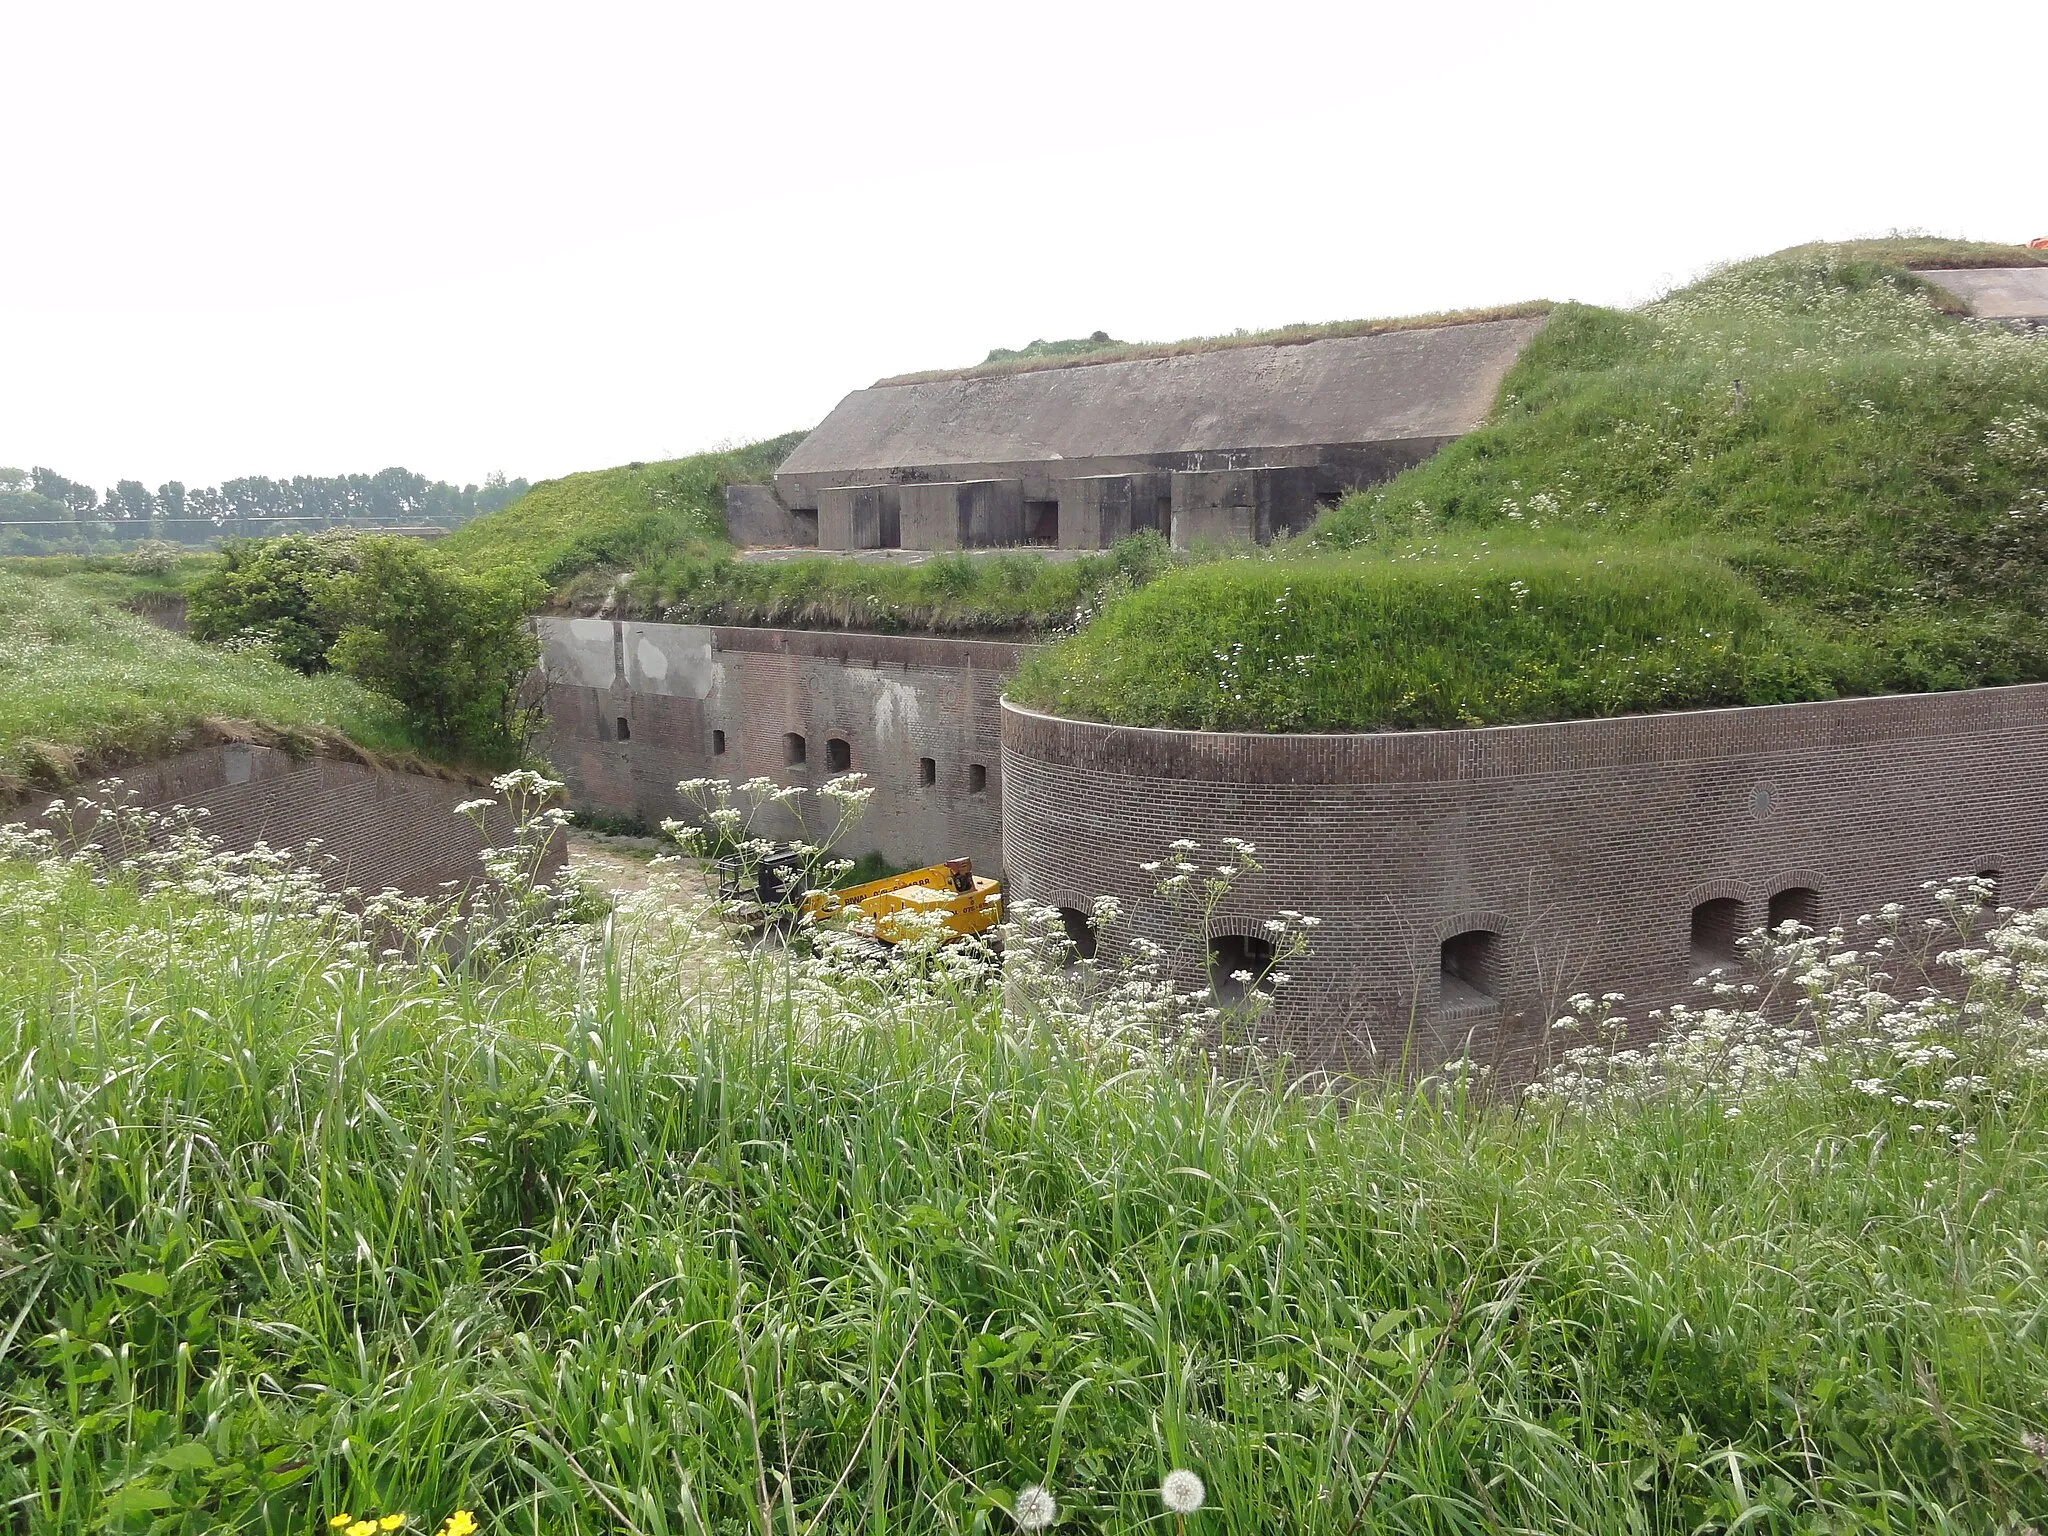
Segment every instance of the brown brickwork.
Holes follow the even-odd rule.
[[[833,774],[830,742],[843,741],[852,771],[863,773],[876,791],[860,827],[840,848],[851,857],[873,851],[902,866],[968,855],[983,872],[999,873],[1001,850],[1001,688],[1018,665],[1023,647],[1002,642],[742,627],[690,626],[607,620],[540,619],[548,724],[539,746],[567,785],[572,806],[638,815],[651,824],[690,813],[674,786],[684,779],[758,777],[815,787]],[[804,763],[790,763],[785,740],[794,733],[807,743]],[[764,828],[768,836],[790,836],[796,828],[781,822]]]
[[[1275,1041],[1309,1066],[1434,1068],[1466,1046],[1511,1074],[1528,1069],[1565,995],[1620,990],[1639,1024],[1651,1006],[1693,995],[1692,908],[1717,897],[1740,900],[1745,928],[1763,924],[1772,896],[1797,887],[1816,891],[1823,924],[1917,897],[1921,881],[1997,869],[2007,901],[2028,900],[2048,872],[2048,684],[2005,688],[1459,731],[1279,736],[1146,730],[1067,721],[1004,705],[1005,864],[1012,894],[1072,907],[1109,893],[1124,901],[1128,930],[1170,945],[1184,980],[1195,984],[1203,968],[1137,866],[1187,836],[1213,865],[1226,835],[1251,840],[1265,872],[1234,892],[1222,930],[1243,933],[1276,909],[1293,908],[1324,920],[1270,1021]],[[1493,1001],[1452,989],[1440,1008],[1443,944],[1475,929],[1499,934]]]
[[[472,820],[454,813],[460,802],[490,796],[490,790],[467,779],[397,771],[325,754],[296,759],[285,751],[262,745],[226,742],[131,767],[116,778],[98,781],[81,792],[98,800],[118,793],[143,807],[193,806],[208,810],[200,829],[240,852],[262,840],[274,848],[298,849],[317,838],[321,871],[330,884],[374,892],[390,887],[418,896],[444,895],[446,881],[467,884],[480,877],[482,841]],[[5,819],[38,824],[43,803],[0,810]],[[501,810],[492,816],[493,839],[510,841],[510,822]],[[555,849],[549,871],[560,869],[564,850]]]

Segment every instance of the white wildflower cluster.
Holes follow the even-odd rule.
[[[1922,887],[1928,915],[1913,923],[1903,904],[1891,904],[1823,934],[1791,921],[1743,940],[1747,970],[1735,978],[1716,971],[1700,982],[1711,1002],[1648,1015],[1656,1038],[1633,1046],[1617,994],[1575,996],[1552,1030],[1569,1043],[1528,1092],[1534,1099],[1585,1108],[1669,1097],[1709,1100],[1731,1117],[1781,1085],[1836,1086],[1849,1095],[1887,1105],[1906,1119],[1905,1129],[1968,1145],[1975,1109],[2048,1070],[2048,913],[1993,906],[1996,884],[1986,877],[1963,877]]]

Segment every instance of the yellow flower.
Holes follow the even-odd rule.
[[[471,1511],[464,1509],[459,1509],[448,1516],[440,1536],[472,1536],[477,1529],[477,1524]]]
[[[332,1518],[328,1523],[331,1529],[339,1530],[353,1522],[353,1516],[346,1511]]]
[[[378,1523],[382,1531],[387,1532],[395,1531],[405,1523],[406,1517],[403,1511],[383,1516]]]
[[[352,1523],[347,1529],[345,1536],[377,1536],[377,1525],[374,1520],[364,1519]]]

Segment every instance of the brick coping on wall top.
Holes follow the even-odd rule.
[[[1505,778],[1623,765],[1669,764],[1831,748],[1915,737],[1994,736],[2009,729],[2048,727],[2048,684],[2039,683],[1934,693],[1880,695],[1781,704],[1458,729],[1315,734],[1215,732],[1119,725],[1048,715],[1003,699],[1004,750],[1033,760],[1130,777],[1264,785],[1444,782]]]

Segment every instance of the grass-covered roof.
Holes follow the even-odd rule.
[[[1122,723],[1245,730],[1352,730],[1511,722],[2048,679],[2048,336],[1971,322],[1912,268],[2035,262],[2044,252],[1917,240],[1805,247],[1727,268],[1632,313],[1564,305],[1506,378],[1492,421],[1402,477],[1346,500],[1303,540],[1236,560],[1169,572],[1027,664],[1011,695],[1035,707]]]

